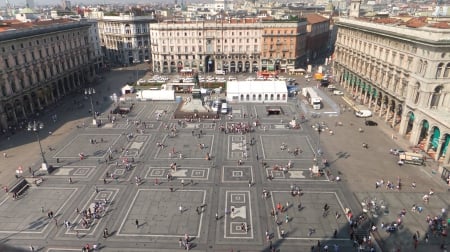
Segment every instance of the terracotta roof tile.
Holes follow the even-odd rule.
[[[324,22],[328,21],[328,19],[321,15],[314,13],[309,13],[305,15],[308,24],[312,24]]]

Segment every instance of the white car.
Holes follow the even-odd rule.
[[[356,111],[355,114],[357,117],[364,118],[370,117],[372,116],[372,112],[370,110],[364,109],[362,110]]]
[[[338,90],[334,90],[333,93],[333,95],[341,96],[344,95],[343,91]]]

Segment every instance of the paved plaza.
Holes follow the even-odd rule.
[[[357,235],[368,238],[367,226],[373,222],[379,231],[371,235],[373,243],[377,238],[383,251],[413,251],[412,235],[418,230],[421,236],[417,251],[439,251],[439,246],[449,241],[439,236],[432,236],[427,244],[424,239],[427,228],[426,217],[440,215],[442,208],[448,208],[450,201],[445,185],[432,170],[433,164],[422,167],[407,165],[398,167],[393,156],[388,153],[389,148],[405,144],[391,140],[384,125],[372,128],[366,127],[363,134],[356,130],[365,123],[348,112],[331,116],[323,113],[320,118],[310,118],[310,111],[293,98],[288,103],[280,104],[284,114],[267,116],[264,104],[232,104],[233,120],[223,115],[220,119],[181,123],[172,117],[177,105],[173,102],[136,102],[131,113],[113,123],[107,122],[108,104],[104,104],[106,113],[100,116],[106,123],[99,127],[90,126],[91,118],[76,121],[78,126],[85,122],[85,127],[70,127],[46,154],[47,162],[57,168],[50,175],[44,175],[40,186],[33,185],[16,200],[9,193],[0,196],[0,236],[3,243],[27,250],[30,244],[41,251],[51,252],[80,251],[85,244],[98,244],[101,251],[181,251],[179,240],[189,235],[192,251],[271,251],[270,246],[279,251],[308,251],[320,241],[322,250],[327,244],[332,252],[337,245],[340,251],[356,251],[349,237],[348,208],[356,216],[363,214],[363,202],[375,202],[379,207],[367,210],[368,221],[362,221]],[[252,124],[257,116],[260,124],[247,134],[222,132],[219,127],[240,124]],[[403,208],[409,212],[403,217],[402,227],[395,233],[390,234],[381,229],[380,224],[395,222]],[[396,181],[400,176],[404,185],[401,191],[375,187],[375,180]],[[330,164],[320,176],[311,171],[315,158],[320,164],[324,157]],[[293,118],[305,115],[310,121],[302,123],[300,129],[290,129],[285,125]],[[328,130],[319,135],[310,125],[323,121],[335,134],[328,134]],[[434,192],[427,205],[421,199],[432,187]],[[410,212],[413,205],[423,207],[421,212]],[[35,152],[36,142],[31,142],[25,146]],[[362,141],[370,144],[369,150],[361,149]],[[97,213],[86,219],[83,211]],[[343,127],[334,127],[337,121],[345,122]],[[17,153],[6,161],[19,160]],[[33,170],[40,160],[36,155]],[[280,205],[283,210],[271,214]],[[284,171],[280,168],[289,165],[290,169]],[[416,189],[409,186],[413,182],[417,183]],[[80,159],[79,153],[85,154],[85,159]],[[108,228],[108,235],[104,237],[104,229]],[[32,177],[26,170],[23,176]],[[368,250],[370,246],[367,242],[363,247]],[[291,194],[299,188],[299,195]],[[54,218],[49,218],[48,213],[53,212]],[[32,164],[17,163],[26,167]],[[337,104],[343,102],[336,97]]]

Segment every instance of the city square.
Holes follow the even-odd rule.
[[[284,115],[266,115],[262,104],[237,103],[233,119],[227,117],[183,123],[171,117],[176,104],[165,102],[135,102],[134,109],[125,117],[119,117],[115,123],[107,123],[100,127],[89,126],[91,118],[83,117],[77,124],[85,123],[85,127],[73,127],[46,152],[47,162],[56,168],[51,174],[38,174],[43,180],[38,187],[34,183],[16,200],[6,193],[1,198],[0,211],[3,225],[0,229],[0,235],[12,246],[27,248],[30,244],[44,251],[76,251],[86,244],[96,244],[104,251],[172,251],[180,249],[179,239],[189,235],[191,249],[197,251],[268,251],[270,245],[281,251],[307,251],[318,244],[339,247],[341,251],[350,251],[354,245],[349,238],[349,208],[355,217],[364,213],[363,201],[374,200],[386,210],[366,213],[371,219],[363,224],[356,234],[360,238],[370,239],[377,248],[412,248],[411,237],[418,230],[423,238],[427,228],[424,217],[437,215],[450,204],[443,185],[428,167],[403,166],[410,171],[405,174],[387,152],[385,147],[395,144],[388,136],[375,138],[384,128],[366,128],[365,134],[354,134],[363,122],[348,112],[337,116],[326,116],[304,123],[297,129],[290,129],[284,125],[291,119],[308,113],[293,100],[283,105]],[[252,132],[241,134],[219,131],[219,125],[254,124],[256,114],[260,123]],[[391,235],[381,230],[380,224],[395,221],[402,209],[408,209],[402,229]],[[401,176],[406,187],[399,192],[373,186],[379,178],[394,180]],[[317,175],[311,169],[318,158],[328,160],[327,172]],[[431,237],[429,243],[422,242],[419,251],[429,251],[440,246],[442,239]],[[312,127],[317,121],[326,124],[336,132],[332,135],[318,132]],[[368,153],[359,146],[361,141],[370,141],[373,150],[369,156],[359,157]],[[431,187],[435,192],[428,205],[422,204],[421,198]],[[369,236],[370,221],[378,228],[377,237]],[[336,128],[332,126],[337,119],[353,126]],[[409,212],[413,203],[424,208],[422,213]],[[91,209],[96,213],[94,218],[85,217],[82,211]],[[136,130],[139,121],[147,124],[143,132]],[[412,181],[417,182],[417,188],[408,188]],[[161,113],[166,114],[157,120],[154,115]],[[31,175],[24,171],[24,177],[30,179]],[[80,159],[79,152],[85,153],[85,158]],[[272,214],[281,204],[283,209]],[[51,218],[47,217],[50,211],[55,215]],[[40,168],[36,162],[32,170]],[[109,235],[103,236],[106,228]],[[294,156],[295,148],[300,151]],[[377,246],[374,241],[383,242]],[[298,189],[300,193],[292,195]]]

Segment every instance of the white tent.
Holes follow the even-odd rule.
[[[123,95],[133,93],[134,91],[134,87],[129,85],[124,85],[126,86],[122,87],[121,91]]]
[[[240,102],[271,103],[276,103],[287,102],[288,94],[287,86],[285,81],[233,81],[231,82],[227,82],[227,101],[232,102]]]

